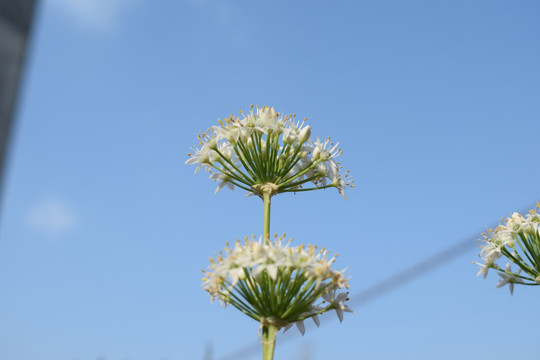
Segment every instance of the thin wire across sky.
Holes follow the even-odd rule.
[[[348,303],[351,308],[357,308],[409,284],[413,281],[438,269],[466,254],[476,246],[480,232],[467,237],[442,250],[435,253],[418,262],[400,270],[392,274],[381,281],[368,287],[361,291],[351,296]],[[259,342],[254,342],[216,359],[219,360],[234,360],[245,359],[256,354],[260,351],[260,346]],[[279,338],[279,343],[287,342],[298,338],[297,334],[293,331],[282,334]],[[520,212],[526,212],[535,206],[534,203],[528,207],[521,210]],[[321,323],[325,322],[330,317],[321,317]],[[490,227],[495,227],[498,225],[493,223]]]

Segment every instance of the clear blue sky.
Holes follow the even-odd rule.
[[[0,241],[0,360],[161,360],[202,359],[205,346],[212,344],[216,357],[257,341],[257,324],[234,309],[212,304],[200,285],[201,270],[225,242],[262,231],[262,202],[225,189],[214,196],[215,183],[183,162],[198,133],[249,104],[269,105],[308,120],[314,136],[331,137],[342,144],[344,168],[350,169],[357,186],[346,201],[334,191],[279,195],[273,202],[272,231],[285,232],[299,242],[316,243],[340,254],[336,266],[349,269],[351,295],[464,238],[477,238],[487,225],[539,201],[540,67],[540,1],[526,1],[249,1],[43,0],[37,15],[3,195]],[[485,280],[476,277],[477,248],[470,253],[408,285],[347,313],[342,325],[332,313],[318,330],[308,323],[306,335],[277,346],[276,359],[292,360],[353,359],[533,359],[538,354],[538,287],[517,287],[513,297],[506,288],[495,289],[498,277],[494,272]]]

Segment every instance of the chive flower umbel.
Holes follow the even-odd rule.
[[[278,193],[309,191],[335,187],[345,198],[345,188],[354,186],[347,172],[342,173],[342,166],[335,159],[343,153],[330,139],[312,141],[311,128],[303,122],[295,122],[295,115],[283,116],[270,107],[257,107],[255,112],[252,107],[247,116],[240,111],[241,117],[230,116],[198,136],[199,143],[189,155],[186,164],[198,164],[195,174],[203,167],[218,184],[216,192],[226,185],[231,189],[238,187],[261,198],[263,203],[263,232],[260,240],[246,238],[244,242],[236,241],[233,246],[227,245],[215,259],[211,258],[208,270],[204,270],[203,287],[210,295],[212,300],[218,299],[224,305],[230,304],[248,316],[260,323],[263,360],[273,360],[277,332],[282,329],[286,330],[295,324],[303,335],[305,330],[304,320],[310,318],[319,326],[319,315],[334,309],[342,322],[344,312],[351,312],[346,303],[349,293],[341,290],[348,287],[348,280],[343,276],[343,272],[330,269],[335,257],[328,258],[328,251],[311,245],[294,247],[282,237],[270,239],[271,198]]]
[[[193,148],[193,152],[188,154],[189,158],[185,164],[197,164],[196,173],[203,167],[210,173],[210,178],[218,183],[216,193],[225,186],[231,189],[238,187],[248,192],[248,195],[257,195],[261,197],[264,192],[274,195],[278,193],[308,191],[335,187],[344,198],[346,187],[354,187],[353,182],[349,177],[348,171],[342,173],[342,166],[335,159],[342,154],[341,149],[328,138],[322,142],[318,137],[314,142],[311,138],[311,128],[305,124],[305,120],[301,122],[295,120],[295,115],[282,116],[271,107],[264,106],[253,111],[253,105],[248,114],[240,113],[242,117],[231,116],[219,121],[219,126],[213,126],[198,136],[199,146]]]
[[[347,292],[336,292],[340,289],[348,288],[348,281],[343,275],[343,271],[332,270],[331,266],[337,257],[328,258],[328,251],[324,249],[318,250],[316,246],[290,246],[291,240],[284,242],[284,235],[278,238],[275,234],[274,241],[267,243],[246,237],[244,242],[237,240],[233,246],[225,248],[215,259],[210,258],[210,266],[203,279],[203,288],[210,294],[212,301],[217,298],[224,305],[230,304],[248,316],[259,322],[262,326],[270,324],[277,328],[286,330],[295,324],[303,336],[305,329],[303,321],[310,318],[319,326],[319,315],[330,310],[335,310],[341,322],[343,318],[343,311],[352,312],[345,303],[348,299]]]
[[[483,263],[476,263],[480,269],[477,275],[486,278],[489,270],[492,268],[496,270],[501,278],[496,287],[501,287],[508,284],[511,294],[513,294],[514,284],[529,285],[540,285],[540,236],[539,231],[540,215],[537,211],[540,207],[540,203],[537,203],[537,208],[531,210],[524,216],[516,212],[506,219],[502,219],[502,223],[494,230],[490,229],[486,233],[482,233],[480,258],[482,256]],[[504,257],[509,260],[504,269],[498,266],[495,262],[502,257]],[[518,266],[513,273],[510,262]]]

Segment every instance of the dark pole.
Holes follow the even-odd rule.
[[[3,187],[3,182],[7,159],[9,145],[10,135],[14,126],[14,118],[17,102],[27,46],[28,40],[31,30],[36,0],[0,0],[0,200]]]

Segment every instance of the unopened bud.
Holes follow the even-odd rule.
[[[217,152],[212,150],[212,151],[209,152],[209,163],[212,164],[219,160],[220,157],[218,153]]]
[[[329,158],[331,154],[326,150],[321,150],[320,153],[320,159],[325,160],[329,159]]]
[[[311,134],[311,129],[308,125],[301,130],[301,131],[299,135],[299,139],[300,143],[304,143],[305,142],[310,138]]]
[[[287,144],[291,145],[295,142],[296,138],[296,137],[292,132],[288,132],[288,133],[286,136],[284,133],[283,140],[285,144]]]
[[[222,151],[223,156],[227,159],[230,160],[232,156],[232,150],[230,148],[226,148],[226,149]]]
[[[315,161],[319,159],[320,155],[320,149],[317,145],[313,151],[312,156],[313,161]]]
[[[253,131],[253,129],[251,128],[242,128],[240,132],[240,138],[243,143],[247,143],[250,138]]]
[[[210,149],[215,150],[217,147],[217,142],[215,138],[210,139],[207,143],[207,147]]]
[[[209,162],[209,157],[207,152],[202,154],[201,154],[199,158],[200,163],[203,164],[208,164]]]
[[[226,138],[229,143],[234,146],[236,145],[240,134],[240,132],[238,129],[234,129],[226,133]]]
[[[325,163],[322,163],[318,165],[318,169],[319,175],[324,176],[326,176],[328,173],[327,167],[326,167]]]

